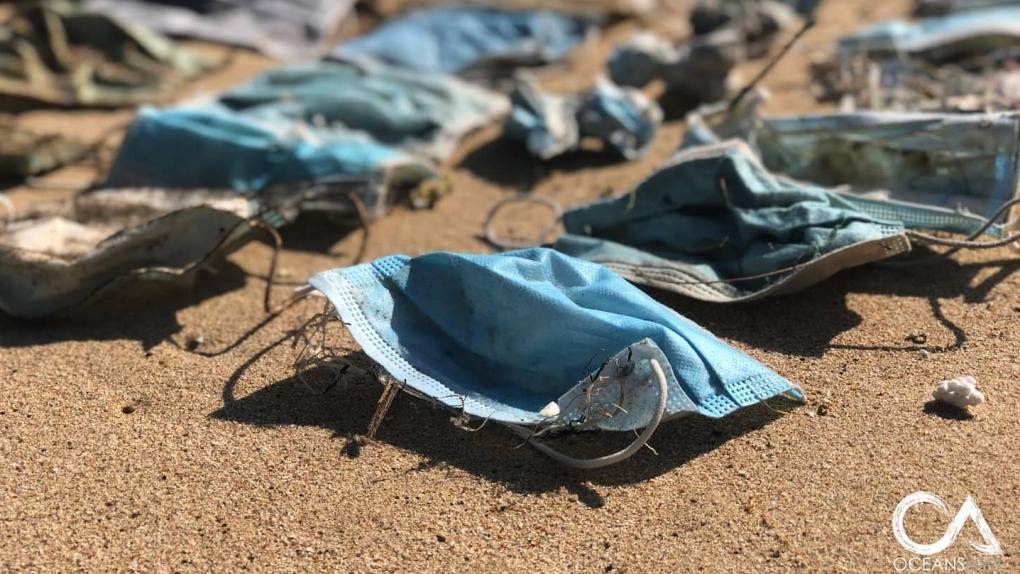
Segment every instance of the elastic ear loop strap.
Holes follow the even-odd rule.
[[[551,199],[539,196],[521,194],[503,199],[493,205],[486,217],[484,224],[484,235],[487,242],[502,249],[516,249],[534,247],[542,244],[559,223],[563,216],[563,209],[558,203]],[[544,228],[539,236],[534,240],[527,240],[504,238],[497,235],[493,228],[493,224],[498,213],[503,207],[513,203],[531,203],[546,206],[553,210],[555,218],[549,225]]]
[[[649,362],[658,386],[658,396],[655,413],[643,431],[629,446],[615,453],[592,459],[582,459],[571,457],[556,450],[537,439],[532,438],[532,432],[525,428],[515,425],[507,425],[514,431],[528,440],[528,443],[539,451],[560,463],[573,468],[583,470],[590,470],[609,466],[623,461],[631,457],[643,447],[650,439],[661,422],[665,412],[668,395],[668,382],[663,370],[659,363],[656,359],[650,359]]]

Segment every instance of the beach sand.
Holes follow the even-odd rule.
[[[895,571],[895,559],[912,557],[892,536],[892,512],[902,498],[918,490],[943,496],[953,514],[970,494],[1004,549],[1001,567],[1015,571],[1020,563],[1020,360],[1020,256],[1009,248],[967,253],[922,268],[855,268],[797,295],[748,305],[718,306],[653,292],[656,297],[803,387],[808,404],[774,401],[716,420],[693,416],[663,424],[643,451],[621,465],[586,473],[565,470],[495,424],[470,434],[451,425],[450,414],[405,395],[397,397],[375,440],[357,449],[350,437],[364,433],[382,387],[364,375],[330,388],[327,372],[311,372],[306,386],[294,374],[290,333],[323,307],[318,298],[299,303],[231,348],[263,318],[262,297],[271,247],[255,242],[186,288],[136,286],[59,316],[32,322],[0,317],[0,571],[406,571],[676,572]],[[512,145],[496,141],[498,126],[472,135],[448,167],[455,191],[430,211],[401,208],[372,226],[366,257],[437,250],[489,251],[479,236],[484,215],[495,201],[528,189],[566,205],[629,188],[670,155],[684,129],[681,120],[666,123],[647,158],[622,164],[576,155],[541,166]],[[860,23],[907,13],[907,2],[835,1],[822,7],[819,23],[763,83],[774,92],[768,111],[794,113],[820,109],[806,90],[808,59]],[[285,280],[297,285],[316,271],[349,264],[362,239],[360,231],[313,222],[286,232],[280,264]],[[575,90],[591,82],[614,42],[636,29],[624,22],[542,80],[550,87]],[[930,405],[930,392],[938,381],[965,374],[975,375],[988,401],[965,420]],[[130,117],[130,112],[33,112],[20,121],[89,138]],[[260,57],[240,52],[231,68],[197,84],[187,95],[229,86],[271,65]],[[949,518],[923,504],[909,513],[906,526],[913,539],[930,543],[943,535]],[[597,449],[567,437],[558,446],[591,455],[619,448],[633,437],[606,434]],[[332,345],[359,365],[368,364],[349,335],[333,322],[328,333]],[[977,558],[967,541],[982,541],[970,523],[942,558]],[[11,195],[20,206],[68,192],[14,189]],[[86,181],[93,175],[80,166],[53,174],[49,181]],[[544,214],[537,209],[516,226],[515,233],[535,232]],[[655,23],[684,33],[682,8]],[[207,358],[184,349],[200,336]],[[273,293],[282,299],[294,286],[281,285]],[[745,79],[765,62],[745,65]]]

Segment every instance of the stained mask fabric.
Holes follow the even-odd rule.
[[[86,0],[85,5],[90,9],[111,15],[123,21],[173,36],[182,36],[256,49],[272,57],[284,60],[293,60],[318,56],[326,50],[325,43],[353,8],[354,0],[291,0],[284,2],[268,0]]]
[[[682,149],[736,137],[748,142],[770,171],[824,186],[846,186],[866,200],[890,200],[907,227],[971,234],[1018,192],[1018,154],[1020,150],[1020,116],[1011,113],[969,114],[892,112],[860,112],[781,117],[760,117],[752,100],[731,113],[721,108],[698,112],[688,117],[690,126],[681,145]],[[1001,237],[1002,225],[994,225],[985,232],[991,237]]]
[[[42,211],[22,214],[0,231],[0,310],[14,316],[31,318],[51,314],[81,303],[131,280],[171,281],[186,275],[216,256],[225,256],[259,234],[254,219],[261,215],[256,204],[229,191],[195,193],[164,190],[104,190],[86,193]]]
[[[626,195],[570,209],[562,217],[567,232],[553,246],[561,252],[603,264],[634,282],[666,289],[699,299],[716,302],[747,301],[801,290],[846,268],[901,254],[911,249],[902,224],[894,219],[884,220],[865,213],[844,196],[825,189],[774,176],[760,164],[749,149],[737,141],[682,151]]]
[[[196,55],[178,47],[166,37],[64,0],[42,0],[19,3],[13,17],[0,28],[0,59],[5,62],[0,68],[0,99],[18,106],[40,105],[117,107],[164,100],[185,82],[209,70],[212,64]]]
[[[519,78],[511,97],[512,109],[504,124],[504,136],[525,143],[530,153],[542,159],[548,159],[579,148],[582,138],[602,143],[602,149],[626,159],[632,159],[645,155],[662,120],[662,112],[658,105],[638,90],[618,87],[603,79],[587,92],[578,96],[562,96],[541,91],[531,79]]]
[[[433,166],[400,150],[380,144],[361,134],[334,135],[330,138],[318,138],[301,131],[287,131],[287,127],[253,122],[219,106],[209,105],[160,110],[145,108],[140,110],[126,135],[103,187],[159,187],[189,189],[217,188],[234,190],[243,193],[265,195],[275,187],[344,179],[374,215],[380,215],[395,198],[389,197],[397,188],[410,187],[437,175]],[[186,158],[186,169],[182,169],[182,158]]]
[[[802,399],[799,389],[780,376],[659,303],[606,268],[543,248],[489,255],[437,252],[414,257],[391,255],[367,264],[323,272],[311,278],[310,284],[329,298],[347,329],[372,359],[411,391],[469,415],[504,423],[566,429],[634,430],[650,424],[658,393],[650,382],[652,359],[663,367],[668,392],[664,418],[670,418],[693,412],[716,418],[784,392]]]
[[[367,186],[365,204],[372,205],[394,185],[414,184],[436,175],[431,160],[445,157],[466,132],[484,124],[509,106],[503,98],[450,77],[422,75],[385,67],[368,71],[339,63],[322,63],[280,68],[211,101],[164,109],[142,109],[128,130],[107,179],[106,186],[223,187],[250,193],[274,185],[342,177],[376,184]],[[188,169],[181,169],[180,160],[187,157]]]
[[[378,61],[423,72],[458,73],[473,71],[478,73],[499,72],[504,68],[541,65],[558,60],[583,41],[593,29],[593,21],[588,18],[545,10],[520,11],[481,7],[440,7],[413,11],[382,25],[368,34],[339,44],[332,53],[333,57],[343,60],[364,61]]]

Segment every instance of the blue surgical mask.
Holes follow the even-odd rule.
[[[341,320],[368,355],[408,390],[471,416],[539,431],[598,429],[628,431],[689,413],[718,417],[785,392],[802,399],[801,390],[774,372],[653,299],[606,268],[543,247],[492,255],[439,252],[414,257],[390,256],[362,265],[323,272],[311,278],[310,284],[329,298]]]
[[[470,71],[488,74],[503,68],[543,64],[558,60],[584,40],[594,27],[590,19],[548,11],[522,11],[480,7],[440,7],[414,11],[384,24],[367,34],[340,44],[333,52],[335,58],[360,62],[377,61],[423,72],[462,73]]]
[[[842,194],[771,175],[757,160],[746,146],[733,142],[683,150],[628,194],[568,210],[562,219],[567,232],[553,245],[557,250],[606,265],[632,281],[681,293],[699,299],[718,302],[749,300],[796,291],[824,279],[843,268],[864,264],[910,250],[901,221],[870,216]]]

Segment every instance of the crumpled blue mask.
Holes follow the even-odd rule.
[[[509,424],[564,430],[599,429],[624,431],[645,427],[654,416],[659,393],[652,382],[652,359],[663,369],[668,390],[662,419],[694,412],[716,418],[784,392],[803,399],[798,387],[653,299],[606,268],[542,248],[491,255],[438,252],[414,257],[390,256],[362,265],[323,272],[313,277],[309,283],[329,298],[341,320],[366,353],[395,379],[418,394],[472,416]]]
[[[288,133],[246,119],[217,105],[203,105],[161,110],[142,108],[127,132],[104,187],[153,187],[191,189],[231,189],[244,193],[275,194],[275,188],[285,188],[295,184],[343,180],[345,185],[358,195],[372,217],[381,215],[394,200],[392,191],[398,188],[408,188],[437,175],[433,166],[398,149],[379,144],[360,134],[335,135],[327,140],[311,138],[299,131]]]
[[[768,172],[742,143],[730,142],[680,152],[628,194],[568,210],[562,219],[567,232],[553,246],[559,251],[606,265],[633,282],[658,287],[710,302],[734,302],[793,292],[827,278],[839,270],[899,254],[911,249],[902,224],[894,219],[884,220],[864,212],[847,196],[775,176]]]
[[[285,67],[269,72],[213,101],[164,109],[143,108],[129,128],[105,183],[107,187],[225,188],[254,193],[270,186],[341,179],[353,182],[371,212],[388,201],[386,197],[394,186],[409,186],[436,175],[430,158],[442,158],[450,153],[462,135],[501,114],[508,106],[506,99],[453,78],[378,67],[368,71],[334,62]]]
[[[892,213],[909,228],[947,231],[968,235],[978,229],[1017,193],[1020,176],[1017,168],[1020,151],[1020,116],[1010,113],[974,114],[866,112],[761,118],[757,113],[758,100],[747,98],[744,104],[731,111],[719,107],[699,110],[688,117],[689,127],[680,149],[737,137],[749,143],[770,171],[824,186],[846,186],[861,197],[855,201]],[[991,237],[1001,237],[1004,231],[997,223],[984,232]]]
[[[489,71],[499,67],[535,66],[558,60],[586,38],[594,25],[589,19],[548,11],[516,11],[479,7],[442,7],[415,11],[384,24],[367,34],[340,44],[332,53],[337,59],[359,61],[374,60],[425,72],[460,73],[470,71]]]
[[[504,136],[525,143],[530,153],[542,159],[548,159],[578,149],[583,139],[596,140],[602,143],[603,151],[610,151],[626,159],[634,159],[644,155],[653,140],[662,119],[662,112],[658,105],[638,90],[618,87],[601,78],[592,89],[578,97],[562,96],[541,92],[533,80],[520,77],[511,96],[512,110],[504,125]]]

